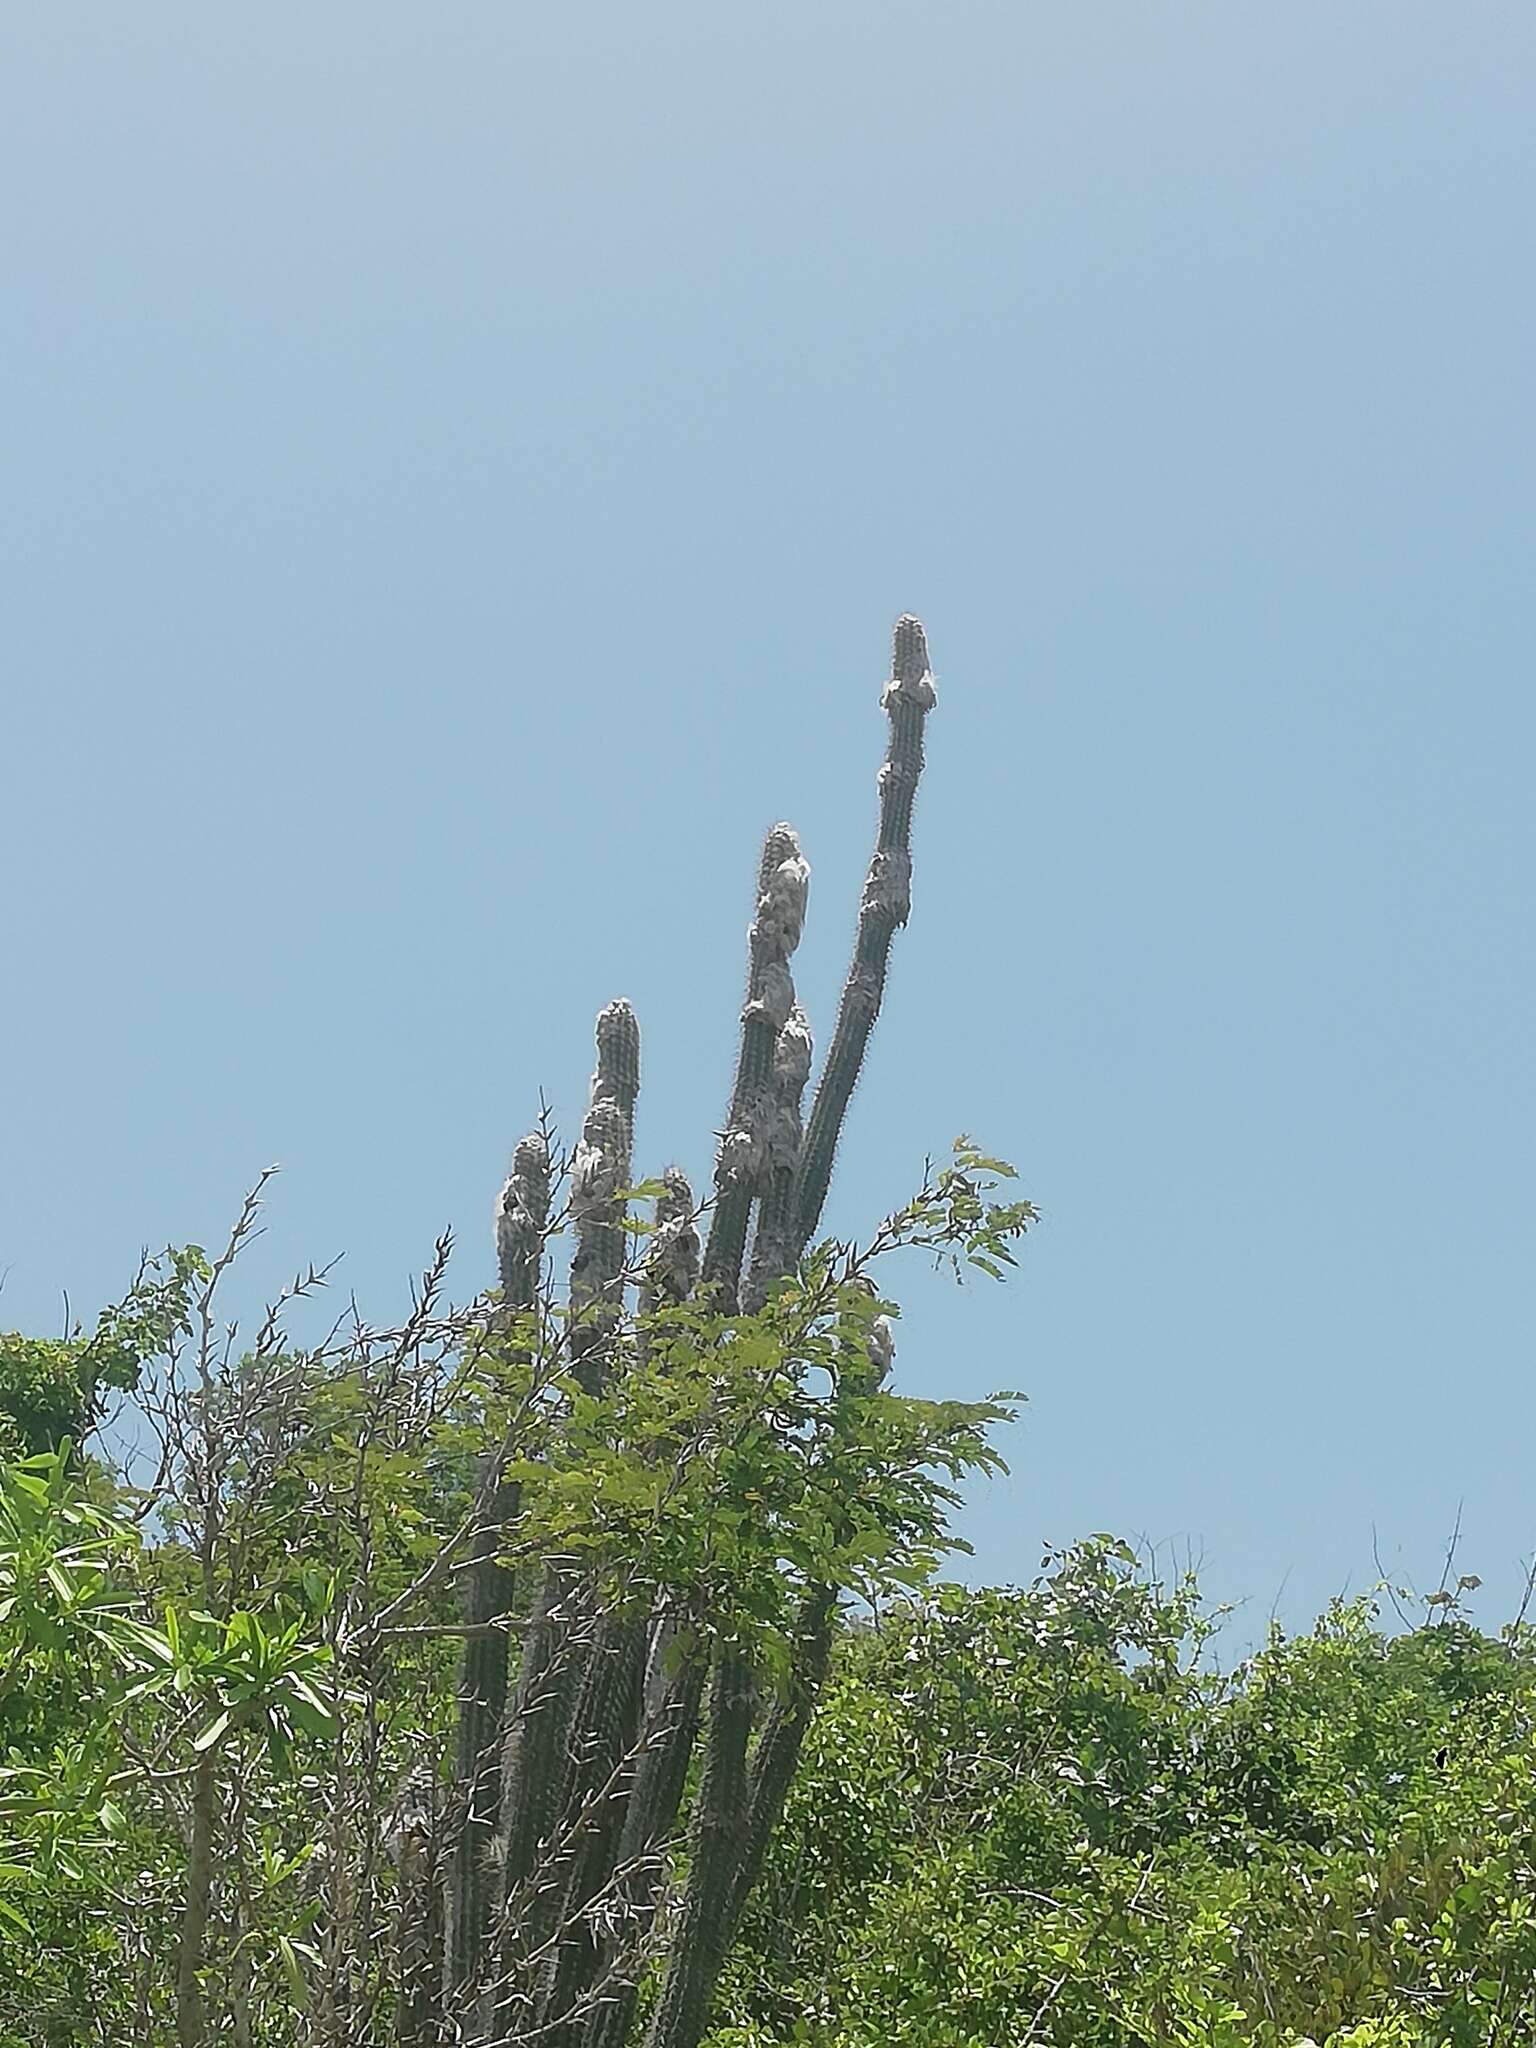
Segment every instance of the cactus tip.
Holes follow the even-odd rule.
[[[786,822],[779,822],[770,828],[765,837],[759,867],[759,894],[766,888],[771,878],[784,863],[798,857],[801,851],[799,837],[794,827]]]
[[[547,1173],[550,1165],[550,1152],[547,1138],[542,1131],[532,1131],[519,1140],[513,1155],[513,1173]]]
[[[901,701],[914,705],[924,712],[932,709],[936,701],[936,693],[929,661],[925,631],[920,621],[912,614],[904,614],[896,623],[893,638],[892,674],[882,693],[882,706],[889,712]]]
[[[640,1031],[635,1011],[626,999],[618,998],[598,1013],[595,1029],[598,1062],[592,1085],[594,1099],[602,1097],[617,1098],[632,1114],[640,1083]]]
[[[896,622],[893,637],[893,677],[900,681],[916,681],[930,671],[925,631],[921,622],[915,615],[904,614]]]
[[[611,1002],[600,1011],[596,1020],[596,1038],[600,1046],[627,1042],[638,1037],[638,1022],[634,1009],[627,999],[620,997]]]

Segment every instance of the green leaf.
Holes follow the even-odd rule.
[[[218,1714],[194,1739],[192,1746],[195,1752],[200,1754],[208,1751],[219,1741],[231,1723],[231,1712],[226,1709]]]
[[[340,1719],[332,1707],[303,1679],[289,1678],[286,1688],[286,1705],[297,1726],[311,1736],[326,1740],[333,1739],[340,1731]]]
[[[310,2006],[309,1988],[299,1961],[296,1945],[288,1936],[279,1935],[277,1944],[279,1957],[291,1992],[295,2002],[301,2010],[308,2011]]]

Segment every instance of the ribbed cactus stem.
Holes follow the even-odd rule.
[[[608,1004],[597,1016],[595,1030],[598,1061],[590,1086],[590,1103],[613,1101],[625,1119],[626,1144],[632,1143],[635,1108],[640,1085],[640,1041],[638,1021],[631,1005],[622,997]]]
[[[585,1667],[571,1725],[574,1746],[560,1804],[567,1813],[584,1808],[605,1790],[607,1794],[589,1818],[565,1873],[559,1923],[568,1930],[545,1969],[534,2016],[548,2048],[578,2048],[587,2027],[584,2019],[564,2020],[561,2016],[578,2008],[604,1963],[606,1945],[602,1931],[587,1915],[615,1867],[629,1810],[646,1683],[647,1653],[652,1634],[643,1615],[623,1613],[605,1617]],[[666,1305],[685,1301],[698,1284],[700,1249],[693,1189],[680,1168],[666,1168],[641,1284],[640,1357],[644,1355],[647,1319]]]
[[[922,768],[925,720],[937,701],[923,629],[917,619],[904,615],[895,627],[892,672],[880,699],[890,721],[887,752],[879,777],[880,814],[876,846],[864,885],[853,957],[842,995],[833,1039],[815,1097],[795,1188],[794,1254],[797,1258],[816,1231],[828,1191],[835,1153],[849,1102],[882,1001],[892,938],[909,916],[911,867],[910,836],[913,803]]]
[[[657,1197],[654,1230],[646,1259],[642,1289],[642,1314],[652,1313],[664,1304],[684,1302],[693,1292],[699,1281],[701,1252],[697,1221],[697,1208],[691,1183],[680,1167],[668,1166],[662,1176],[663,1192]]]
[[[791,827],[780,824],[768,834],[760,863],[757,907],[749,933],[749,973],[738,1060],[729,1111],[717,1154],[715,1180],[716,1198],[703,1265],[703,1278],[733,1308],[739,1288],[753,1200],[761,1190],[765,1165],[764,1130],[776,1042],[795,1005],[790,963],[803,929],[810,871]]]
[[[540,1131],[525,1136],[515,1148],[510,1175],[498,1198],[495,1216],[495,1242],[504,1309],[527,1310],[535,1300],[550,1203],[551,1162],[548,1142]]]
[[[627,1252],[623,1195],[630,1183],[634,1116],[640,1081],[640,1029],[631,1006],[621,999],[605,1007],[596,1021],[597,1061],[580,1138],[572,1160],[570,1204],[576,1239],[570,1270],[572,1374],[587,1393],[599,1393],[606,1375],[609,1341],[618,1316]],[[573,1715],[587,1680],[592,1648],[571,1638],[590,1617],[572,1613],[572,1587],[557,1564],[547,1568],[536,1613],[528,1633],[502,1759],[502,1879],[504,1900],[518,1898],[535,1873],[541,1845],[558,1818],[570,1773],[569,1740]],[[504,1927],[501,1960],[510,1967],[497,2000],[491,2033],[509,2031],[516,2008],[518,1956],[537,1946],[559,1910],[561,1891],[546,1883],[517,1924]]]
[[[622,1195],[629,1184],[635,1107],[639,1086],[639,1029],[632,1007],[620,998],[600,1012],[595,1029],[599,1062],[592,1078],[588,1108],[572,1163],[571,1208],[576,1240],[571,1267],[571,1289],[573,1370],[586,1391],[597,1392],[603,1378],[607,1335],[613,1322],[627,1254]]]
[[[397,1927],[396,1944],[399,1979],[394,2031],[395,2048],[436,2048],[442,2039],[443,1932],[438,1864],[440,1847],[435,1772],[413,1769],[401,1791],[392,1829],[391,1850],[397,1866]]]
[[[490,1912],[493,1880],[491,1856],[500,1810],[500,1739],[508,1685],[508,1639],[504,1631],[472,1636],[466,1641],[459,1680],[456,1737],[457,1830],[450,1857],[446,1890],[447,1982],[453,1992],[469,1982],[479,1963]],[[536,1131],[520,1141],[495,1210],[495,1240],[502,1290],[503,1319],[528,1311],[536,1304],[550,1203],[551,1161],[546,1137]],[[504,1524],[517,1512],[517,1488],[499,1482],[493,1453],[487,1452],[476,1462],[476,1487],[484,1496],[483,1513],[471,1540],[471,1565],[465,1576],[465,1619],[472,1628],[481,1629],[506,1613],[514,1598],[514,1577],[497,1562]]]
[[[724,1931],[724,1945],[729,1945],[747,1901],[760,1875],[768,1846],[788,1795],[808,1728],[829,1667],[838,1599],[832,1587],[816,1587],[805,1597],[788,1685],[769,1712],[751,1757],[742,1855],[731,1885],[731,1898]]]
[[[690,1842],[690,1864],[676,1931],[647,2040],[647,2048],[698,2048],[727,1944],[782,1806],[826,1665],[836,1601],[834,1588],[815,1589],[795,1660],[791,1697],[774,1713],[748,1771],[749,1712],[740,1705],[751,1676],[739,1652],[722,1648],[716,1663],[701,1785]],[[892,937],[910,912],[910,832],[913,801],[922,766],[924,722],[936,699],[923,631],[916,619],[903,616],[895,629],[892,674],[881,695],[890,724],[886,757],[879,776],[880,814],[876,845],[863,890],[855,948],[830,1049],[788,1194],[766,1190],[750,1284],[754,1301],[795,1264],[819,1222],[848,1105],[881,1003]],[[801,1048],[786,1045],[782,1107],[799,1100]],[[728,1817],[710,1797],[710,1787],[729,1787],[736,1802]]]
[[[748,1809],[746,1754],[752,1719],[752,1691],[748,1669],[741,1657],[727,1651],[718,1659],[710,1689],[707,1738],[689,1840],[690,1869],[657,2001],[645,2039],[646,2048],[695,2048],[704,2032],[734,1910],[734,1884],[746,1844]]]
[[[603,1962],[603,1934],[588,1911],[614,1870],[625,1815],[626,1789],[619,1774],[637,1739],[644,1674],[646,1631],[642,1618],[624,1615],[603,1621],[594,1650],[586,1657],[571,1723],[571,1751],[562,1804],[564,1814],[583,1813],[584,1826],[567,1851],[563,1874],[551,1869],[544,1882],[560,1894],[557,1923],[563,1932],[544,1969],[531,2019],[547,2048],[577,2048],[585,2029],[583,2017],[564,2018],[579,2009]]]
[[[744,1302],[750,1312],[761,1308],[774,1282],[786,1275],[796,1256],[793,1196],[803,1137],[803,1098],[813,1059],[813,1042],[806,1014],[797,1004],[779,1035],[775,1051],[764,1132],[763,1189]]]
[[[671,1836],[694,1742],[701,1689],[697,1667],[673,1673],[668,1655],[674,1632],[666,1621],[650,1626],[640,1617],[618,1617],[603,1624],[606,1685],[583,1694],[574,1725],[593,1737],[583,1790],[616,1780],[616,1791],[592,1826],[567,1888],[562,1917],[573,1929],[548,1973],[539,2010],[551,2048],[620,2048],[626,2038],[636,1986],[624,1977],[623,1960],[628,1932],[654,1914],[661,1883],[659,1853]],[[641,1285],[639,1356],[646,1355],[648,1322],[659,1310],[693,1296],[701,1273],[696,1199],[686,1175],[675,1166],[665,1169]],[[607,1912],[619,1911],[622,1931],[600,1934],[579,1920],[616,1866],[622,1874]],[[580,2022],[560,2023],[560,2013],[578,2006],[596,1978],[605,1972],[609,1980],[601,2001]],[[628,1774],[619,1769],[627,1756],[634,1759]]]

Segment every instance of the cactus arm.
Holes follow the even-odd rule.
[[[580,2012],[603,1961],[603,1937],[587,1912],[613,1872],[624,1818],[623,1768],[635,1745],[644,1683],[646,1630],[642,1618],[629,1616],[604,1621],[593,1649],[585,1658],[571,1724],[573,1754],[561,1808],[562,1817],[582,1816],[557,1865],[542,1876],[559,1899],[551,1921],[560,1934],[542,1974],[530,2027],[551,2048],[578,2048],[584,2029]]]
[[[603,2000],[588,2017],[582,2048],[624,2048],[629,2039],[641,1972],[634,1955],[653,1923],[665,1881],[664,1854],[674,1835],[687,1784],[689,1766],[697,1740],[706,1672],[701,1659],[685,1658],[670,1686],[651,1686],[645,1717],[649,1742],[639,1761],[620,1844],[619,1863],[625,1873],[622,1903],[629,1923],[622,1946],[631,1952],[627,1964],[620,1960],[618,1940],[611,1945],[612,1980]]]
[[[645,2048],[696,2048],[705,2028],[730,1926],[732,1887],[744,1848],[747,1790],[745,1759],[752,1718],[752,1692],[746,1665],[740,1657],[727,1651],[717,1661],[710,1690],[705,1758],[689,1834],[690,1870],[656,2008],[645,2038]]]
[[[548,1141],[541,1131],[525,1136],[515,1149],[511,1172],[496,1205],[495,1240],[504,1311],[512,1313],[529,1310],[537,1300],[540,1269],[550,1204],[551,1161]]]
[[[877,841],[863,889],[855,948],[826,1062],[816,1092],[795,1187],[795,1258],[814,1236],[828,1191],[835,1153],[849,1102],[881,1004],[893,935],[909,916],[911,867],[910,838],[913,802],[922,768],[924,725],[936,700],[923,627],[908,614],[895,625],[892,675],[881,696],[890,723],[888,749],[879,777],[880,814]]]
[[[587,1111],[573,1161],[571,1203],[576,1239],[571,1268],[572,1355],[574,1375],[588,1392],[599,1391],[606,1368],[608,1347],[627,1257],[623,1194],[629,1183],[635,1107],[639,1086],[639,1029],[632,1007],[620,998],[600,1012],[596,1027],[598,1062],[592,1080]]]
[[[796,1255],[794,1224],[794,1189],[802,1142],[802,1101],[814,1052],[808,1022],[798,1004],[781,1030],[775,1051],[764,1142],[763,1189],[745,1294],[745,1307],[754,1312],[762,1307],[774,1282],[789,1272]]]
[[[620,1615],[604,1619],[586,1667],[571,1726],[579,1745],[562,1803],[565,1813],[583,1811],[599,1800],[569,1858],[559,1916],[559,1925],[566,1930],[546,1970],[534,2019],[551,2048],[577,2048],[586,2030],[584,2019],[563,2016],[580,2010],[605,1963],[612,1964],[614,1948],[585,1917],[617,1866],[639,1772],[649,1755],[635,1756],[640,1739],[651,1632],[642,1616]],[[671,1166],[663,1173],[653,1235],[642,1278],[638,1346],[645,1347],[647,1324],[661,1307],[688,1299],[697,1285],[701,1261],[693,1191],[682,1170]]]
[[[396,1938],[400,1980],[394,2031],[395,2048],[436,2048],[443,2038],[442,1989],[445,1969],[442,1914],[443,1896],[439,1869],[441,1850],[436,1773],[428,1769],[413,1772],[403,1787],[390,1828],[389,1849],[397,1871]]]
[[[790,964],[802,932],[810,871],[791,828],[781,824],[768,834],[760,863],[758,906],[749,934],[749,973],[735,1086],[717,1157],[715,1208],[702,1273],[729,1310],[736,1308],[754,1200],[771,1201],[777,1179],[779,1201],[771,1234],[781,1237],[785,1198],[792,1195],[793,1147],[785,1145],[780,1100],[790,1088],[783,1075],[808,1068],[809,1032],[796,1003]],[[721,1959],[718,1930],[724,1926],[745,1813],[746,1760],[752,1720],[752,1674],[741,1653],[727,1647],[715,1659],[701,1781],[690,1829],[689,1872],[650,2039],[659,2048],[689,2048],[698,2039]],[[655,1772],[671,1776],[671,1759],[659,1759]],[[793,1093],[796,1108],[805,1077],[802,1070]],[[703,1676],[696,1671],[689,1683],[701,1694]],[[766,1244],[757,1265],[762,1279],[768,1255]],[[777,1058],[781,1038],[787,1040],[782,1061]]]
[[[837,1590],[819,1587],[808,1596],[791,1696],[768,1720],[748,1768],[751,1710],[734,1704],[749,1695],[749,1671],[737,1652],[723,1649],[716,1665],[700,1799],[678,1926],[646,2048],[698,2048],[725,1952],[783,1806],[830,1654]],[[936,699],[923,629],[917,619],[904,615],[895,628],[892,674],[881,695],[890,723],[887,753],[879,776],[880,814],[876,846],[864,886],[854,953],[829,1050],[785,1207],[754,1263],[752,1290],[759,1296],[799,1258],[820,1220],[846,1111],[880,1007],[892,940],[910,912],[910,817],[922,767],[924,722]],[[703,1795],[711,1781],[736,1788],[742,1804],[727,1828],[702,1810]],[[801,1053],[786,1047],[782,1108],[798,1112]],[[765,1221],[772,1213],[772,1194],[762,1204]]]
[[[790,963],[803,928],[809,873],[793,828],[780,824],[767,835],[760,864],[758,901],[749,934],[749,969],[737,1068],[725,1130],[721,1135],[716,1165],[716,1197],[702,1270],[705,1283],[717,1288],[728,1307],[735,1308],[753,1201],[759,1190],[763,1169],[764,1120],[777,1040],[795,1005]]]
[[[491,1854],[500,1808],[499,1744],[507,1694],[509,1641],[503,1632],[472,1635],[466,1642],[459,1680],[456,1737],[457,1830],[449,1860],[446,1893],[446,1963],[448,1990],[455,1993],[475,1972],[489,1919],[492,1881]],[[537,1300],[544,1240],[550,1202],[550,1153],[544,1134],[534,1132],[518,1143],[510,1176],[496,1204],[495,1233],[504,1317],[530,1310]],[[513,1576],[497,1563],[503,1527],[518,1511],[517,1487],[493,1483],[487,1494],[485,1515],[473,1536],[465,1597],[466,1621],[475,1628],[506,1614],[514,1594]],[[476,1490],[492,1479],[490,1453],[477,1460]]]
[[[632,1007],[620,999],[601,1012],[596,1023],[597,1064],[572,1169],[571,1207],[576,1239],[571,1268],[571,1351],[573,1375],[587,1392],[598,1392],[606,1375],[612,1331],[617,1319],[627,1254],[623,1194],[629,1183],[634,1116],[639,1086],[639,1030]],[[552,1565],[546,1572],[524,1653],[502,1756],[500,1854],[503,1901],[520,1897],[534,1874],[541,1844],[558,1816],[570,1769],[569,1736],[592,1648],[572,1641],[586,1617],[572,1612],[573,1589],[564,1573]],[[544,1886],[517,1926],[503,1924],[500,1946],[504,1986],[492,2030],[510,2027],[518,1954],[537,1943],[559,1906],[559,1890]]]
[[[829,1667],[837,1608],[836,1592],[830,1587],[817,1587],[805,1597],[794,1664],[787,1690],[770,1711],[752,1753],[742,1854],[734,1877],[724,1939],[727,1947],[734,1936],[743,1909],[760,1875],[768,1846],[789,1793],[811,1718]]]
[[[676,1630],[664,1619],[638,1642],[640,1714],[634,1734],[645,1737],[624,1798],[617,1854],[621,1888],[615,1902],[624,1915],[618,1932],[607,1939],[593,1975],[607,1974],[605,1998],[589,2012],[580,2039],[584,2048],[622,2048],[628,2038],[640,1973],[625,1958],[652,1924],[662,1885],[661,1855],[674,1833],[697,1733],[703,1683],[703,1667],[696,1658],[683,1658],[675,1674],[668,1668]],[[700,1250],[693,1190],[679,1168],[665,1172],[642,1295],[642,1324],[664,1304],[684,1302],[694,1294],[700,1279]]]

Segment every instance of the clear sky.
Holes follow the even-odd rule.
[[[335,1252],[368,1310],[391,1315],[441,1226],[458,1227],[463,1292],[488,1282],[490,1198],[543,1087],[570,1129],[590,1070],[593,1011],[627,993],[646,1032],[639,1165],[706,1167],[726,1094],[758,838],[781,815],[799,825],[816,872],[800,982],[825,1043],[872,830],[889,623],[904,608],[926,618],[941,692],[917,823],[915,903],[836,1182],[832,1227],[871,1223],[962,1128],[1015,1159],[1046,1220],[1005,1292],[909,1276],[899,1373],[917,1391],[1029,1389],[1010,1480],[977,1489],[964,1524],[986,1578],[1028,1577],[1041,1545],[1105,1528],[1201,1555],[1212,1592],[1299,1623],[1383,1559],[1433,1586],[1459,1500],[1484,1621],[1503,1619],[1535,1540],[1532,555],[1536,531],[1536,10],[1518,0],[802,0],[218,6],[15,0],[0,13],[4,530],[0,561],[4,1321],[43,1330],[119,1291],[142,1244],[215,1238],[259,1167],[284,1162],[252,1289]]]

